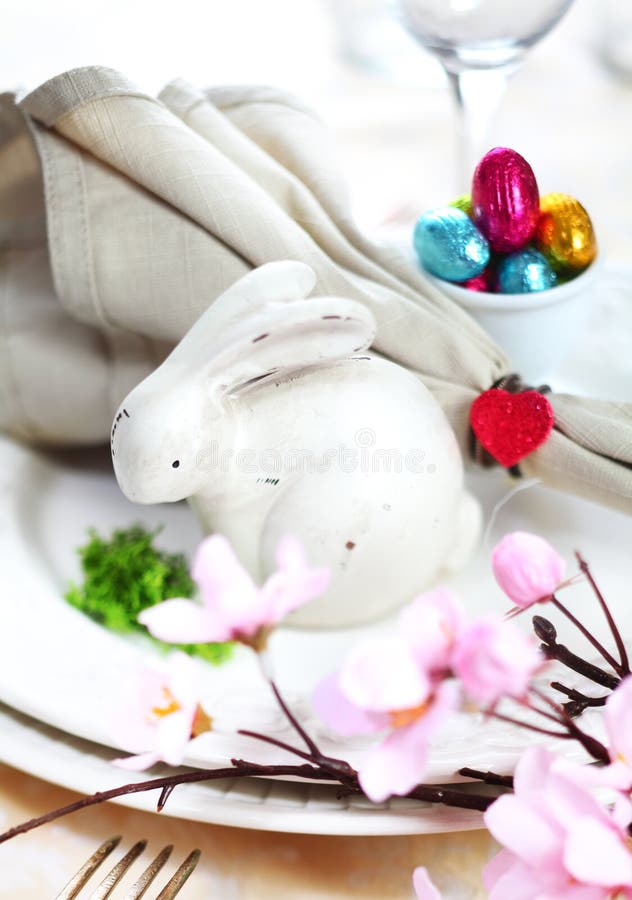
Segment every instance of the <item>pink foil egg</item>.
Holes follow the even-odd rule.
[[[475,222],[488,241],[492,249],[498,252],[507,253],[521,248],[533,237],[539,220],[539,192],[535,176],[529,163],[513,149],[498,147],[491,150],[481,159],[474,173],[472,185],[472,203]]]
[[[462,286],[469,290],[483,292],[493,292],[494,288],[494,274],[489,266],[482,273],[467,280]]]

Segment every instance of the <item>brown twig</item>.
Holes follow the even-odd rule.
[[[269,683],[279,705],[284,714],[294,729],[304,741],[309,750],[312,755],[318,756],[322,755],[318,747],[315,742],[302,726],[288,707],[275,682],[271,679]]]
[[[446,806],[485,812],[497,798],[493,796],[489,796],[465,793],[453,788],[442,788],[429,785],[419,785],[406,795],[405,797],[428,802],[441,804]]]
[[[231,766],[213,770],[200,770],[128,784],[106,791],[94,793],[74,802],[22,823],[0,834],[0,844],[36,828],[86,808],[127,795],[160,789],[163,799],[166,791],[170,793],[178,785],[230,778],[260,776],[270,777],[291,776],[320,781],[331,779],[331,773],[310,765],[262,765],[234,758]],[[495,798],[427,785],[419,784],[407,796],[411,798],[453,807],[485,811]],[[347,791],[363,794],[356,776],[346,778],[343,788]]]
[[[171,784],[164,787],[161,792],[159,798],[157,802],[157,808],[156,810],[159,814],[163,810],[166,804],[169,797],[175,788],[176,784]]]
[[[264,775],[271,777],[290,775],[319,780],[329,777],[308,765],[270,766],[266,767],[253,764],[246,764],[239,768],[233,766],[210,770],[199,770],[123,785],[116,788],[86,796],[77,801],[27,821],[0,834],[0,844],[16,836],[85,808],[127,795],[155,790],[165,791],[178,785],[243,776]]]
[[[563,694],[569,698],[569,702],[562,704],[562,708],[572,717],[577,717],[583,713],[586,708],[593,707],[600,707],[604,706],[609,696],[609,694],[598,697],[590,697],[575,689],[569,687],[559,682],[555,681],[550,683],[551,688]]]
[[[467,767],[464,767],[458,770],[459,775],[477,780],[486,784],[513,788],[513,776],[504,776],[490,771],[484,772]]]
[[[621,676],[630,674],[629,659],[622,637],[609,608],[609,607],[590,570],[587,561],[583,559],[580,553],[576,551],[575,555],[579,565],[580,569],[588,581],[601,607],[606,619],[612,635],[616,644],[620,659],[620,666],[618,670]]]
[[[548,619],[537,615],[532,618],[532,622],[535,634],[542,642],[541,649],[547,658],[557,660],[570,669],[582,675],[603,687],[613,690],[619,685],[620,679],[614,675],[587,661],[573,653],[565,645],[557,643],[557,632],[554,626]]]
[[[330,757],[325,756],[318,750],[314,753],[308,753],[292,746],[287,743],[260,733],[247,730],[239,730],[238,733],[275,746],[310,762],[314,765],[326,771],[335,779],[343,781],[349,776],[355,776],[355,771],[346,761]]]
[[[574,615],[571,611],[554,596],[551,596],[551,602],[580,632],[614,670],[621,677],[624,673],[622,666],[602,644]]]
[[[495,710],[491,710],[487,713],[492,717],[516,726],[525,729],[547,736],[563,739],[570,739],[570,734],[566,731],[553,731],[513,717],[508,715],[499,713]]]
[[[597,761],[608,763],[610,760],[607,748],[601,742],[584,732],[571,717],[566,710],[552,699],[535,687],[530,688],[535,695],[550,707],[559,717],[560,723],[567,729],[568,737],[578,741],[591,756]]]

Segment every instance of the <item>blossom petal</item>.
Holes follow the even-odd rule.
[[[552,766],[555,761],[554,755],[543,747],[536,745],[526,750],[521,757],[516,767],[514,778],[514,789],[517,794],[524,794],[528,796],[534,789],[545,784]]]
[[[282,620],[288,613],[310,601],[324,592],[330,582],[330,571],[325,568],[306,569],[301,570],[285,571],[281,570],[274,573],[268,578],[262,589],[262,601],[265,605],[267,622],[271,624]]]
[[[413,873],[413,884],[417,900],[441,900],[441,894],[431,880],[428,872],[426,868],[420,866],[415,869]]]
[[[181,651],[171,652],[169,659],[168,682],[170,691],[182,708],[193,713],[197,707],[199,700],[199,690],[197,682],[198,672],[198,667],[195,661],[187,654]]]
[[[451,711],[455,708],[457,692],[455,684],[445,683],[440,687],[426,713],[422,715],[410,725],[398,727],[380,744],[370,750],[359,770],[359,781],[366,795],[375,802],[381,802],[392,795],[405,795],[422,780],[426,769],[429,750],[429,741],[432,735],[443,723]]]
[[[349,735],[378,732],[388,725],[388,716],[384,714],[369,713],[350,702],[340,689],[339,684],[339,676],[337,672],[322,680],[312,695],[312,704],[319,717],[330,727],[342,735]]]
[[[155,765],[160,759],[159,754],[154,752],[148,752],[124,758],[119,758],[112,760],[112,764],[120,768],[132,771],[143,771]]]
[[[566,567],[565,561],[549,543],[539,536],[526,532],[516,531],[505,536],[494,549],[492,555],[492,568],[496,581],[509,598],[519,607],[524,609],[536,602],[550,596],[558,587],[563,579]]]
[[[612,828],[591,818],[585,817],[578,820],[569,828],[564,849],[564,861],[569,873],[581,882],[607,887],[632,887],[632,855],[624,843],[622,837]]]
[[[485,824],[495,839],[524,862],[534,866],[549,865],[560,852],[562,835],[547,820],[520,797],[515,795],[505,795],[498,798],[487,810],[484,815]]]
[[[221,535],[216,534],[204,539],[198,548],[193,562],[192,575],[200,589],[205,606],[215,615],[239,626],[243,621],[248,622],[259,604],[259,591],[252,579],[240,562],[227,539]]]
[[[160,721],[157,729],[156,744],[156,750],[163,761],[170,765],[181,765],[186,749],[191,737],[193,715],[183,710],[165,715]]]
[[[611,807],[611,814],[612,820],[618,829],[623,832],[627,830],[632,820],[632,803],[628,794],[629,787],[626,784],[626,794],[618,793]]]
[[[350,701],[363,709],[382,712],[414,708],[426,700],[430,692],[430,681],[417,663],[409,645],[404,639],[394,636],[384,636],[367,639],[352,650],[346,659],[340,671],[340,688]]]
[[[120,705],[115,719],[109,723],[108,729],[113,745],[134,753],[141,753],[153,745],[155,736],[155,724],[148,718],[148,710],[162,702],[164,698],[162,691],[165,680],[164,674],[158,670],[142,668],[137,672],[138,690],[132,690]]]
[[[456,597],[447,589],[439,588],[433,591],[420,595],[401,611],[398,621],[399,629],[413,648],[420,663],[430,669],[447,668],[453,644],[460,635],[466,623],[465,612]]]
[[[619,759],[632,766],[632,676],[627,676],[610,696],[606,702],[604,714],[604,720],[610,744],[610,753],[612,760]]]
[[[489,893],[489,900],[538,900],[541,896],[541,885],[537,881],[537,871],[535,872],[508,850],[503,849],[484,867],[482,875],[484,884]]]
[[[423,778],[427,763],[428,753],[427,742],[423,739],[418,739],[412,727],[401,727],[392,732],[385,740],[369,751],[359,771],[359,782],[366,796],[375,802],[381,802],[393,795],[403,796],[409,793]]]
[[[482,873],[483,882],[485,887],[490,890],[500,878],[510,871],[513,866],[519,863],[518,858],[510,851],[504,848],[489,860]]]
[[[533,640],[511,623],[491,617],[481,617],[464,631],[455,647],[452,664],[466,691],[476,702],[483,704],[492,704],[504,696],[521,697],[525,695],[532,677],[545,661]]]
[[[227,624],[209,614],[209,611],[193,601],[181,598],[174,598],[143,610],[138,617],[138,621],[147,627],[151,634],[158,639],[171,643],[202,643],[228,640],[231,636],[231,631]]]
[[[590,781],[586,784],[579,783],[573,777],[569,778],[563,769],[558,772],[554,766],[546,782],[544,794],[540,804],[546,808],[548,820],[557,823],[566,832],[579,818],[588,817],[605,823],[608,819],[608,814],[604,808],[590,791]]]
[[[263,600],[268,606],[270,620],[277,622],[284,618],[288,613],[310,601],[324,592],[330,582],[330,572],[326,567],[310,568],[303,546],[299,539],[292,535],[285,535],[278,543],[275,554],[278,569],[267,580],[262,589]]]

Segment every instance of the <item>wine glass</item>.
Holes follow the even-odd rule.
[[[421,44],[438,58],[447,74],[459,113],[459,171],[460,189],[464,190],[469,183],[476,162],[488,148],[485,143],[489,128],[504,93],[508,77],[520,64],[527,50],[549,32],[571,6],[573,0],[459,0],[396,0],[400,15],[405,26]]]

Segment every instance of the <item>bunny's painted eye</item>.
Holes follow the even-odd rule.
[[[174,468],[178,468],[180,464],[180,462],[179,460],[175,460],[172,464],[173,469]]]

